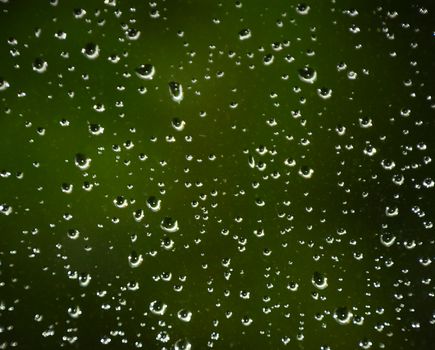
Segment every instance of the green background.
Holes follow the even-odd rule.
[[[23,1],[0,2],[0,83],[8,87],[0,92],[0,204],[4,215],[0,215],[0,348],[28,349],[93,348],[196,349],[428,349],[433,346],[435,317],[433,194],[434,100],[434,18],[430,1],[310,1],[308,14],[301,14],[302,5],[293,1],[96,1]],[[134,70],[142,64],[152,64],[156,70],[152,80],[139,79]],[[171,99],[168,83],[180,82],[185,96],[179,104]],[[299,71],[307,66],[315,70],[318,78],[311,84],[300,80]],[[91,43],[100,47],[98,57],[90,60],[81,50]],[[349,324],[339,324],[333,314],[344,309],[352,314]],[[80,169],[74,162],[78,153],[92,160],[88,169]],[[328,287],[319,290],[311,280],[319,275],[327,278]],[[149,310],[153,301],[167,305],[163,316]],[[161,228],[161,222],[176,222],[180,230],[170,233]],[[161,209],[153,212],[146,204],[151,196],[161,201]],[[190,323],[178,319],[179,309],[192,312]],[[129,257],[142,256],[144,262],[134,269],[129,264]],[[45,73],[33,69],[35,60],[48,63]],[[90,127],[96,123],[105,129],[101,135],[91,134]],[[332,89],[331,97],[323,100],[318,93],[321,88]],[[249,28],[252,37],[240,41],[239,32]],[[174,117],[185,122],[182,131],[173,127]],[[142,209],[145,217],[139,222],[134,219],[134,212]],[[117,197],[128,205],[122,209],[113,204]],[[86,10],[84,17],[76,18],[76,9]],[[130,32],[140,31],[138,39],[128,37]],[[113,55],[120,56],[116,64],[107,59]],[[76,318],[71,316],[78,306],[82,313]],[[91,279],[87,287],[81,283],[88,275]],[[93,185],[89,192],[83,188],[84,182]],[[312,169],[310,179],[300,175]],[[71,194],[61,189],[72,184]],[[64,41],[55,35],[65,31]],[[95,109],[104,104],[103,113]],[[70,238],[75,229],[79,237]]]

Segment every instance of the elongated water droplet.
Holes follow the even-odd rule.
[[[173,101],[180,103],[183,99],[184,98],[183,89],[182,85],[180,83],[173,81],[169,83],[169,89],[170,95]]]

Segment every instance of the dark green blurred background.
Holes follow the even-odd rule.
[[[136,1],[130,0],[46,1],[2,0],[0,19],[0,210],[0,348],[26,349],[134,349],[432,349],[435,340],[434,235],[434,100],[434,18],[432,1],[247,1]],[[174,102],[169,91],[169,82],[181,83],[184,99]],[[155,67],[153,79],[141,79],[135,71],[143,64]],[[317,77],[312,83],[300,79],[305,70]],[[160,210],[149,208],[159,200]]]

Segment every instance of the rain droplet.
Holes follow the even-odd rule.
[[[173,101],[180,103],[183,99],[184,97],[182,85],[180,83],[173,81],[169,83],[169,89],[170,95]]]
[[[242,40],[246,40],[250,38],[251,38],[251,30],[246,28],[244,29],[242,29],[239,33],[239,39]]]
[[[80,286],[83,287],[87,287],[89,284],[92,278],[89,273],[81,273],[78,278]]]
[[[135,69],[136,74],[139,78],[147,80],[152,80],[155,74],[155,68],[153,65],[149,64],[143,64],[141,65]]]
[[[0,91],[4,91],[5,90],[10,86],[8,82],[2,78],[0,78]]]
[[[156,300],[150,303],[149,309],[153,314],[158,315],[164,315],[166,311],[167,307],[168,306],[160,301]]]
[[[113,201],[114,205],[119,208],[124,208],[128,206],[128,201],[122,196],[117,196]]]
[[[298,70],[299,76],[300,79],[304,82],[312,84],[316,81],[317,77],[317,72],[312,68],[308,66],[305,66],[305,67]]]
[[[89,43],[81,50],[85,57],[86,57],[90,59],[96,59],[99,55],[100,50],[98,45],[97,45],[93,43]]]
[[[191,311],[184,309],[182,309],[178,311],[177,316],[181,321],[186,322],[190,322],[190,321],[192,317],[192,312],[189,312]]]
[[[339,324],[344,325],[348,324],[351,322],[353,315],[347,308],[348,307],[338,307],[334,312],[333,317]]]
[[[70,307],[68,308],[68,312],[69,316],[75,319],[79,318],[82,313],[82,312],[79,306],[73,306],[75,307]]]
[[[47,61],[46,61],[41,58],[36,58],[32,65],[33,70],[38,73],[44,73],[47,69],[48,65]]]
[[[156,212],[160,210],[161,208],[161,200],[156,198],[157,197],[151,196],[146,200],[147,207],[153,211],[154,212]]]
[[[182,131],[183,130],[185,126],[185,122],[184,121],[179,119],[180,118],[173,118],[172,123],[173,128],[178,131]]]
[[[142,254],[137,254],[137,252],[136,251],[132,251],[130,255],[128,257],[128,261],[131,268],[135,268],[139,267],[142,263],[143,262],[143,258]]]
[[[191,350],[192,346],[190,342],[186,339],[179,339],[174,345],[174,350]]]
[[[301,15],[306,15],[308,14],[310,10],[310,6],[304,3],[299,3],[296,7],[296,12]]]
[[[170,217],[166,217],[161,221],[161,225],[160,226],[162,229],[163,230],[167,232],[175,232],[179,230],[178,221],[176,220],[174,220]]]
[[[89,132],[93,135],[99,135],[103,134],[105,128],[98,124],[90,124],[89,127]]]
[[[88,169],[90,167],[91,159],[80,153],[77,153],[75,157],[75,164],[79,169],[84,170]]]
[[[327,277],[322,274],[318,272],[314,272],[312,279],[312,285],[318,289],[322,290],[328,287]]]
[[[307,166],[302,166],[299,171],[298,173],[304,178],[306,179],[310,179],[312,176],[314,172],[315,171]]]
[[[386,247],[389,247],[393,245],[396,240],[396,236],[390,233],[384,233],[380,236],[380,240],[382,244]]]
[[[332,89],[324,87],[317,89],[317,91],[319,96],[323,99],[329,99],[332,95]]]

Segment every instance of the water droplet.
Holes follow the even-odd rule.
[[[0,91],[4,91],[5,90],[10,86],[8,82],[2,78],[0,78]]]
[[[306,15],[308,14],[310,10],[310,6],[304,3],[299,3],[296,7],[296,12],[301,15]]]
[[[89,132],[93,135],[100,135],[104,133],[104,127],[98,124],[90,124],[89,127]]]
[[[98,45],[93,43],[89,43],[81,50],[85,57],[86,57],[90,59],[96,59],[99,55],[100,50]]]
[[[73,306],[75,307],[70,307],[68,308],[68,312],[69,316],[75,319],[79,318],[82,314],[82,312],[79,306]]]
[[[390,233],[384,233],[380,236],[380,240],[382,244],[386,247],[389,247],[393,245],[396,240],[396,236]]]
[[[137,252],[136,251],[132,251],[130,255],[128,257],[128,261],[131,268],[136,268],[140,266],[143,262],[143,258],[142,254],[137,254]]]
[[[135,69],[136,74],[139,78],[147,80],[152,80],[155,74],[155,68],[153,65],[149,64],[143,64],[141,65]]]
[[[253,322],[253,319],[247,316],[244,316],[241,320],[242,325],[246,326],[250,326]]]
[[[91,163],[91,159],[80,153],[77,153],[75,157],[75,164],[79,169],[84,170],[88,169],[89,168]]]
[[[128,206],[128,201],[122,196],[117,196],[113,201],[114,205],[119,208],[124,208]]]
[[[69,229],[67,233],[67,235],[69,238],[74,240],[78,238],[80,234],[79,230],[75,229]]]
[[[32,65],[33,70],[38,73],[44,73],[47,69],[48,65],[47,61],[46,61],[41,58],[36,58]]]
[[[179,230],[178,221],[176,220],[174,220],[170,217],[166,217],[161,221],[161,225],[160,226],[162,229],[163,230],[167,232],[175,232]]]
[[[183,89],[182,85],[180,83],[173,81],[169,83],[169,89],[170,95],[173,101],[180,103],[183,99],[184,98]]]
[[[167,309],[167,305],[160,301],[156,300],[152,302],[151,301],[149,308],[149,309],[153,314],[162,316],[163,315],[164,315]]]
[[[139,39],[141,33],[140,31],[133,28],[129,28],[125,33],[127,39],[131,40],[135,40]]]
[[[186,339],[179,339],[174,345],[174,350],[191,350],[192,348],[192,346],[190,342]]]
[[[61,188],[62,192],[69,194],[72,193],[73,187],[73,185],[72,184],[62,183]]]
[[[322,274],[318,272],[316,272],[313,274],[312,281],[313,286],[317,288],[318,289],[322,290],[328,287],[327,277]]]
[[[181,321],[186,322],[190,322],[191,318],[192,318],[192,314],[189,310],[183,309],[182,309],[178,311],[177,316]]]
[[[299,171],[299,175],[306,179],[310,179],[312,176],[314,172],[315,171],[307,166],[302,166]]]
[[[239,33],[239,39],[242,40],[246,40],[250,38],[251,38],[251,30],[246,28],[244,29],[242,29]]]
[[[312,84],[316,81],[317,77],[317,72],[312,68],[308,66],[306,66],[298,70],[299,76],[300,79],[304,82]]]
[[[332,89],[324,87],[317,89],[317,91],[319,96],[323,99],[329,99],[332,95]]]
[[[157,197],[151,196],[146,200],[147,207],[153,211],[154,212],[156,212],[160,210],[161,208],[161,200],[156,198]]]
[[[173,118],[172,123],[173,128],[178,131],[182,131],[183,130],[185,126],[185,122],[184,121],[179,119],[180,118]]]
[[[334,311],[333,316],[333,317],[339,324],[344,325],[348,324],[351,322],[353,315],[348,309],[347,307],[339,307]]]
[[[2,214],[7,216],[11,214],[13,210],[11,206],[7,204],[3,203],[4,204],[0,204],[0,211]]]
[[[85,10],[81,8],[78,8],[74,9],[73,13],[75,18],[78,19],[83,18],[86,14],[86,10]]]
[[[87,287],[89,284],[92,278],[89,273],[81,273],[78,278],[80,286],[83,287]]]

